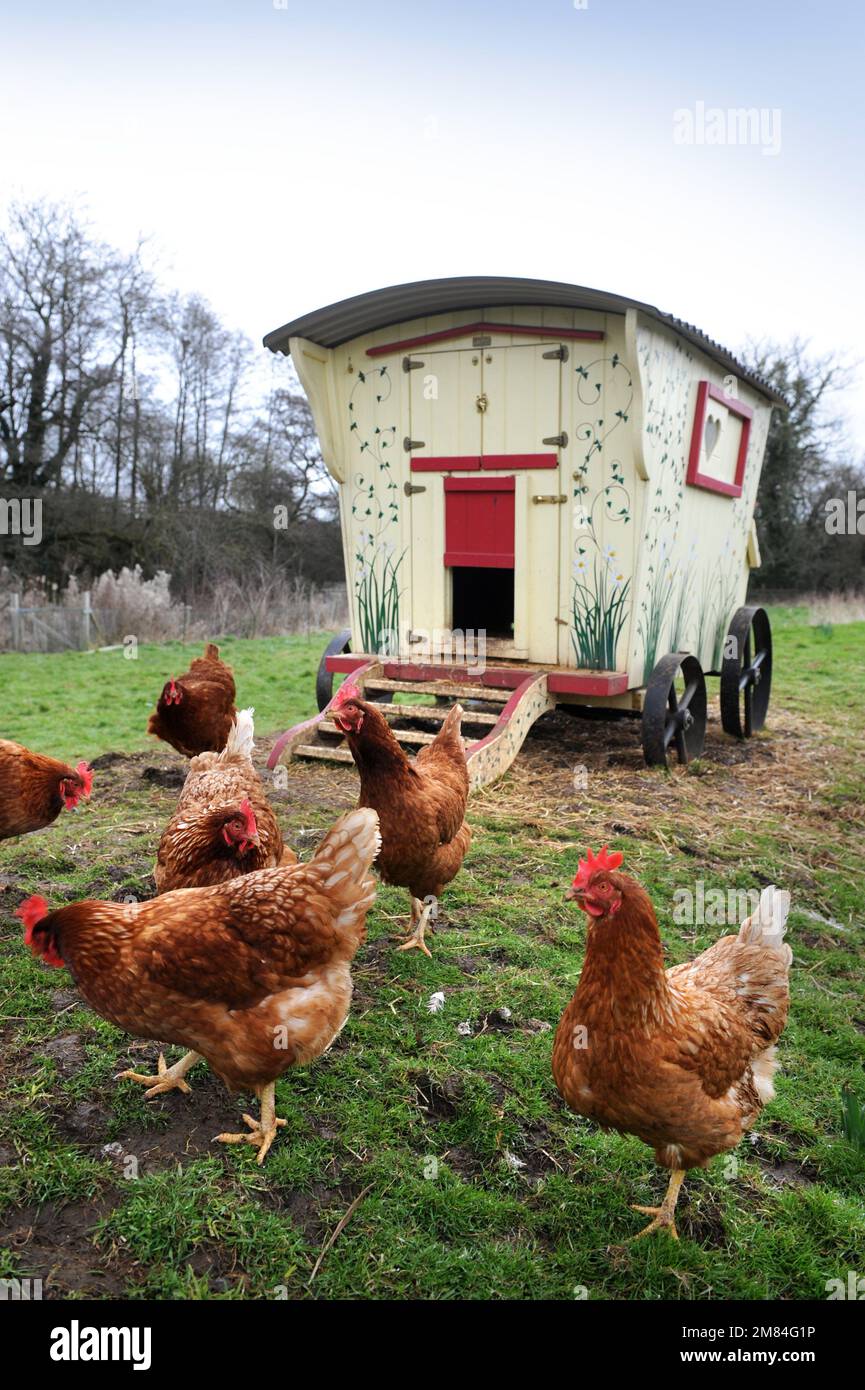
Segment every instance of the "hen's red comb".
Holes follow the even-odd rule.
[[[34,940],[34,930],[49,914],[51,910],[47,901],[40,895],[33,895],[21,903],[15,913],[25,925],[24,941],[34,954],[42,959],[45,964],[56,967],[62,967],[66,964],[57,949],[56,941],[49,937],[38,942]]]
[[[45,898],[40,895],[32,895],[21,903],[14,913],[21,920],[25,927],[25,944],[32,946],[32,935],[34,927],[50,912],[49,905]]]
[[[81,779],[83,786],[83,794],[86,800],[90,797],[92,787],[93,775],[92,771],[88,764],[84,761],[80,761],[76,767],[76,771]]]
[[[578,871],[573,882],[576,889],[585,889],[597,873],[604,871],[612,871],[618,868],[623,862],[623,853],[618,851],[610,853],[606,845],[595,855],[591,849],[587,849],[587,859],[579,861]]]
[[[351,699],[361,699],[361,693],[358,687],[352,683],[348,682],[344,682],[339,689],[331,702],[331,708],[340,708],[342,704]]]
[[[250,802],[248,798],[244,798],[240,805],[240,809],[245,821],[246,834],[251,837],[257,835],[257,824],[254,812]]]

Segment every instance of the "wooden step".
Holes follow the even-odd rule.
[[[394,729],[393,733],[399,742],[414,745],[425,745],[431,743],[437,738],[439,734],[410,730]],[[331,734],[341,734],[341,731],[336,724],[329,720],[324,720],[319,723],[318,728],[321,732]],[[466,747],[472,746],[477,740],[465,739]]]
[[[444,706],[419,706],[396,704],[384,704],[372,701],[372,705],[388,718],[425,719],[442,722],[448,717],[451,709]],[[462,724],[472,723],[493,726],[497,723],[499,715],[491,712],[470,710],[463,708]]]
[[[304,757],[322,760],[349,763],[353,762],[352,754],[347,747],[331,746],[308,744],[297,745],[293,750],[293,755],[297,757]]]
[[[364,692],[385,690],[402,693],[446,696],[455,701],[476,700],[502,704],[506,703],[514,693],[512,689],[493,687],[465,685],[449,681],[412,683],[378,677],[365,680]]]

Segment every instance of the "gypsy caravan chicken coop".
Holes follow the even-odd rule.
[[[700,756],[706,728],[706,675],[720,676],[722,726],[729,735],[747,738],[765,722],[771,679],[771,634],[764,609],[744,605],[750,569],[760,564],[753,514],[772,408],[784,399],[699,330],[644,303],[591,289],[542,281],[485,277],[425,281],[367,293],[310,313],[267,335],[265,346],[291,356],[310,403],[326,464],[338,487],[352,626],[324,652],[317,684],[319,715],[280,737],[271,757],[351,758],[327,712],[335,673],[352,673],[353,684],[386,712],[400,741],[408,748],[430,742],[454,698],[462,701],[471,782],[482,786],[510,765],[534,720],[555,706],[600,707],[641,718],[644,758],[655,765]]]

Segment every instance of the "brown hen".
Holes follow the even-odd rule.
[[[74,768],[58,760],[36,753],[17,743],[0,739],[0,839],[26,834],[43,828],[53,823],[63,809],[75,809],[82,798],[90,798],[93,773],[83,760]]]
[[[783,940],[790,903],[789,893],[765,888],[757,911],[745,920],[737,935],[725,936],[691,962],[665,970],[657,920],[649,897],[635,880],[615,871],[623,857],[604,850],[582,862],[567,896],[579,902],[589,919],[588,941],[579,985],[557,1028],[552,1063],[556,1084],[568,1107],[608,1128],[635,1135],[654,1148],[656,1161],[673,1172],[661,1208],[635,1207],[654,1218],[640,1236],[665,1227],[675,1238],[674,1209],[687,1168],[705,1165],[715,1155],[735,1147],[774,1093],[775,1044],[785,1025],[789,1003],[788,975],[793,953]]]
[[[344,683],[329,706],[334,721],[345,734],[360,775],[359,805],[375,808],[380,819],[382,846],[378,866],[383,882],[409,889],[411,896],[411,934],[400,950],[417,947],[429,956],[424,934],[445,886],[457,875],[470,844],[471,832],[465,818],[469,787],[464,745],[460,732],[462,709],[457,703],[450,711],[435,739],[409,760],[381,712],[360,698],[356,687]]]
[[[281,1123],[274,1110],[274,1082],[289,1067],[315,1059],[330,1046],[347,1020],[352,990],[350,964],[365,936],[365,917],[376,893],[369,871],[379,847],[377,816],[365,808],[346,813],[327,834],[310,863],[258,871],[213,887],[178,890],[143,903],[79,902],[52,912],[43,898],[31,897],[17,910],[26,928],[25,941],[48,965],[67,965],[87,1003],[100,1015],[136,1036],[172,1042],[193,1049],[169,1069],[161,1057],[158,1077],[122,1074],[149,1087],[148,1095],[186,1086],[184,1075],[202,1057],[232,1090],[248,1089],[261,1097],[261,1119],[244,1116],[250,1133],[218,1135],[222,1142],[256,1144],[261,1163]]]
[[[162,836],[153,873],[159,893],[179,888],[207,886],[264,868],[297,862],[297,856],[284,845],[280,828],[252,762],[254,728],[252,710],[239,711],[222,753],[202,753],[193,759],[176,809]]]
[[[235,708],[236,689],[231,670],[219,657],[219,649],[214,643],[208,643],[203,657],[195,659],[186,673],[177,679],[171,678],[164,686],[156,707],[148,722],[148,732],[166,742],[183,755],[190,758],[207,751],[221,751],[225,746],[237,712]]]

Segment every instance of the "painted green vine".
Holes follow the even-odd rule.
[[[354,586],[363,651],[368,653],[393,654],[398,650],[400,597],[399,572],[406,552],[399,553],[390,536],[399,523],[398,485],[393,477],[387,452],[395,447],[397,432],[396,425],[382,427],[376,421],[367,437],[363,439],[355,410],[355,397],[360,389],[376,385],[374,420],[380,407],[390,398],[392,386],[387,366],[359,372],[348,405],[351,433],[355,438],[359,453],[367,463],[354,474],[351,512],[355,527],[355,563]]]
[[[589,479],[591,461],[596,453],[602,453],[606,439],[628,419],[633,397],[632,377],[618,355],[608,358],[599,358],[586,367],[576,366],[578,398],[583,405],[592,406],[601,400],[603,389],[602,380],[591,381],[592,370],[608,366],[625,373],[629,394],[626,406],[614,412],[613,423],[608,425],[603,417],[582,422],[575,430],[575,437],[587,447],[577,468],[574,487],[575,555],[573,569],[571,641],[578,666],[591,669],[615,670],[618,643],[628,617],[630,580],[624,578],[614,548],[600,545],[597,527],[597,506],[613,521],[628,524],[631,520],[631,501],[620,459],[610,460],[608,480],[591,495]]]

